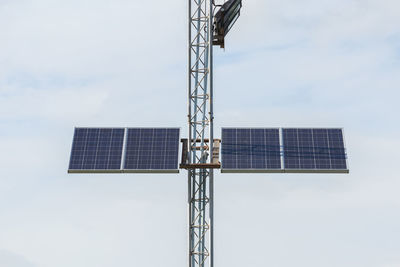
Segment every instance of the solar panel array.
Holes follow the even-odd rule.
[[[342,129],[285,128],[280,130],[279,128],[222,128],[222,172],[321,172],[348,173],[347,159]],[[76,128],[74,136],[68,172],[75,173],[138,172],[178,172],[179,134],[179,128]]]
[[[277,170],[281,169],[281,165],[279,139],[279,129],[254,129],[222,128],[222,169],[240,169],[244,170],[253,169],[266,169]]]
[[[179,128],[80,128],[76,128],[74,135],[68,173],[86,173],[91,172],[95,173],[122,172],[178,172]]]
[[[345,148],[342,129],[319,129],[285,128],[280,131],[278,128],[272,129],[230,128],[222,128],[222,172],[321,172],[344,173],[348,172]]]

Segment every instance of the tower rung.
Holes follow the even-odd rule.
[[[192,230],[194,228],[200,229],[203,229],[208,230],[209,228],[209,226],[207,225],[200,225],[196,226],[191,226]]]
[[[196,151],[204,150],[208,151],[209,150],[209,146],[205,145],[206,146],[191,146],[192,150],[198,150]]]
[[[210,256],[210,253],[206,252],[198,252],[192,251],[191,254],[194,255],[199,255],[208,256],[206,257]]]
[[[196,164],[180,164],[180,168],[183,169],[219,169],[221,168],[221,164],[220,163],[214,164],[216,163],[200,163]]]

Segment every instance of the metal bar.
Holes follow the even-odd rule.
[[[189,267],[192,267],[193,265],[192,260],[192,256],[190,252],[192,251],[193,244],[192,243],[194,239],[194,238],[192,235],[191,226],[193,214],[191,202],[192,198],[192,193],[191,195],[192,189],[192,172],[190,169],[188,172],[188,216],[189,230],[188,234],[189,238],[188,242],[189,244],[189,252],[188,259]]]
[[[211,142],[210,143],[210,158],[211,162],[213,161],[214,143],[214,127],[213,123],[214,119],[213,98],[213,40],[213,31],[214,33],[213,24],[213,10],[214,12],[213,4],[214,0],[210,0],[209,31],[208,39],[209,45],[209,55],[210,59],[209,66],[209,78],[210,82],[209,85],[210,95],[209,99],[210,105],[209,117],[210,121],[209,134]],[[210,254],[210,267],[214,267],[214,182],[213,169],[209,169],[209,214],[210,228],[209,232],[210,248],[209,250]]]
[[[192,82],[191,63],[191,57],[192,43],[191,39],[192,25],[192,18],[191,14],[192,0],[189,0],[188,3],[188,100],[189,98],[188,105],[188,121],[189,125],[188,134],[189,138],[191,138],[192,132],[192,127],[190,127],[191,121],[191,108],[192,110],[191,103],[191,89],[192,85],[191,80]],[[190,164],[191,163],[191,159],[190,150],[189,152],[188,159],[188,163]],[[190,175],[190,172],[187,173]],[[191,264],[188,265],[191,266]]]
[[[221,169],[221,173],[296,173],[317,174],[327,174],[331,173],[334,174],[345,173],[349,173],[349,169]]]
[[[284,163],[284,155],[285,157],[284,153],[283,138],[283,132],[282,128],[279,128],[279,134],[280,150],[280,154],[281,168],[283,169],[285,168]]]
[[[210,256],[210,267],[214,267],[214,179],[213,170],[211,169],[209,173],[209,178],[210,182],[209,183],[209,212],[210,228],[209,232],[210,236],[210,250],[209,248]]]
[[[183,169],[217,169],[221,168],[221,166],[220,164],[206,163],[204,164],[200,163],[198,164],[180,164],[180,166],[179,167]]]

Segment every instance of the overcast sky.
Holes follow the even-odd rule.
[[[0,267],[112,267],[116,266],[187,267],[187,240],[186,173],[163,175],[68,175],[67,170],[74,126],[154,126],[181,127],[184,136],[187,131],[187,1],[91,0],[0,0]],[[242,15],[226,40],[226,50],[215,49],[215,110],[216,136],[220,137],[220,127],[344,127],[351,173],[347,175],[291,174],[215,174],[215,267],[400,267],[400,183],[399,179],[400,123],[400,1],[394,0],[243,0]]]

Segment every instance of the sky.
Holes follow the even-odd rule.
[[[0,267],[109,267],[114,266],[187,267],[187,173],[158,175],[125,174],[71,175],[67,171],[74,127],[181,127],[183,135],[187,133],[187,1],[91,0],[0,0]],[[251,267],[400,267],[400,184],[398,170],[400,143],[399,103],[400,65],[400,2],[395,0],[244,0],[242,14],[227,38],[225,50],[215,47],[215,115],[216,137],[220,137],[220,127],[344,127],[350,174],[221,174],[217,170],[215,176],[215,267]]]

